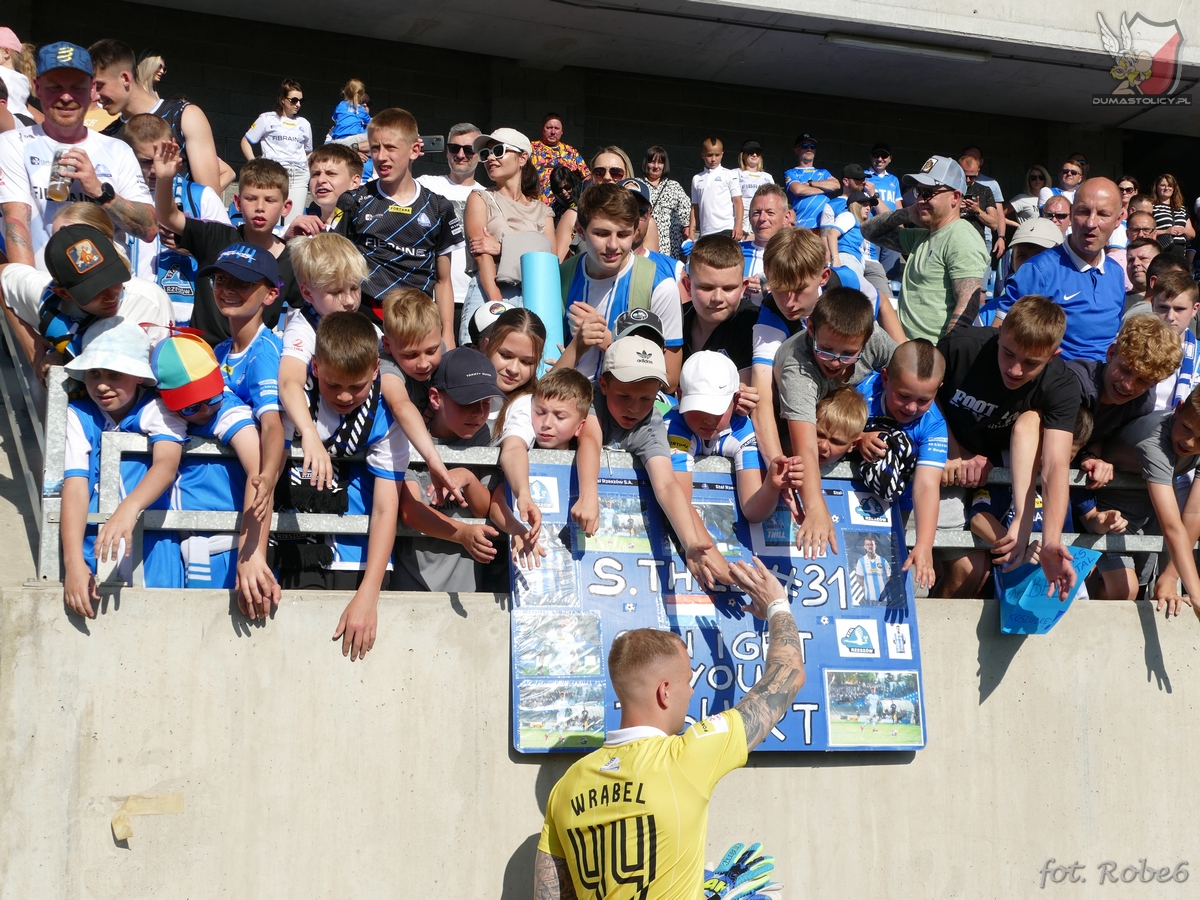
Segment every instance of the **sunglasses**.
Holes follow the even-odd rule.
[[[924,201],[931,201],[936,196],[940,194],[951,192],[952,189],[945,187],[934,188],[926,187],[918,187],[913,191],[918,199]]]
[[[210,408],[220,406],[223,401],[223,394],[219,394],[205,401],[189,405],[178,410],[179,414],[184,417],[196,414],[203,408]]]
[[[447,154],[454,156],[463,155],[468,157],[476,155],[472,145],[466,145],[451,143],[446,144]]]
[[[614,180],[619,180],[625,177],[625,170],[621,167],[596,167],[591,170],[594,176],[601,176],[606,173]]]
[[[829,362],[836,362],[846,364],[855,363],[861,358],[862,354],[860,353],[852,355],[839,355],[823,349],[814,347],[814,355],[820,359]]]
[[[1028,175],[1028,179],[1031,181],[1037,180],[1038,181],[1045,181],[1046,179],[1042,173],[1038,172],[1034,172]]]
[[[290,97],[286,98],[288,102],[296,104],[300,104],[304,98],[301,97]]]
[[[1041,217],[1054,221],[1064,221],[1068,219],[1070,215],[1069,213],[1062,213],[1044,212]]]
[[[873,153],[871,159],[890,159],[891,155],[888,153]]]
[[[816,150],[816,144],[808,143],[803,143],[798,145],[800,149],[805,150]]]
[[[1120,192],[1123,194],[1134,194],[1137,190],[1133,187],[1120,187]]]
[[[1080,170],[1067,168],[1063,168],[1060,172],[1060,174],[1070,176],[1082,176],[1082,171]]]

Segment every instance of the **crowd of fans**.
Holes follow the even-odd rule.
[[[805,132],[796,139],[797,164],[777,182],[763,167],[761,145],[746,140],[732,169],[717,137],[697,148],[705,168],[685,190],[661,145],[648,148],[637,166],[622,148],[606,145],[587,160],[564,140],[562,117],[548,113],[537,141],[512,128],[454,124],[445,134],[446,175],[413,172],[425,151],[414,116],[398,107],[371,112],[365,84],[348,81],[322,144],[300,112],[302,85],[285,78],[275,106],[246,131],[234,203],[226,210],[218,194],[234,180],[200,108],[156,94],[165,61],[112,40],[31,48],[0,28],[0,68],[8,106],[0,105],[0,192],[6,255],[0,275],[4,312],[37,374],[61,364],[81,385],[70,401],[62,519],[66,604],[92,616],[97,559],[124,558],[143,509],[244,510],[240,534],[148,533],[143,550],[147,587],[236,587],[248,616],[268,615],[282,587],[355,590],[337,630],[353,658],[371,649],[380,589],[459,591],[492,585],[508,554],[527,567],[545,555],[540,510],[530,491],[530,448],[575,449],[580,489],[570,515],[586,534],[616,524],[598,486],[601,447],[618,446],[638,457],[695,577],[708,588],[731,574],[691,501],[693,459],[714,454],[732,459],[739,503],[748,521],[786,520],[803,557],[838,549],[819,469],[850,453],[868,485],[910,519],[917,538],[901,568],[939,596],[981,596],[993,571],[1036,561],[1064,595],[1077,581],[1063,531],[1163,533],[1168,554],[1105,555],[1086,585],[1092,597],[1131,598],[1147,587],[1174,612],[1200,589],[1192,548],[1200,536],[1200,494],[1190,480],[1200,452],[1200,392],[1195,392],[1197,286],[1191,274],[1193,227],[1176,179],[1164,174],[1146,195],[1135,178],[1089,177],[1086,158],[1071,154],[1054,177],[1038,165],[1008,201],[974,146],[897,178],[885,142],[836,175],[816,165],[817,139]],[[100,434],[115,430],[149,435],[151,457],[124,462],[121,506],[98,530],[85,519],[97,506]],[[547,348],[547,325],[524,307],[521,255],[541,249],[560,259],[564,346]],[[369,515],[369,535],[268,534],[271,509]],[[500,446],[500,474],[490,480],[440,462],[439,447]],[[937,531],[968,529],[991,543],[991,551],[935,550]],[[219,439],[237,458],[182,458],[189,436]],[[1144,477],[1149,491],[1101,490],[1119,471]],[[427,479],[406,472],[410,445],[428,462]],[[1012,468],[1012,489],[986,483],[997,465]],[[1086,489],[1067,485],[1070,464],[1088,473]],[[446,515],[458,505],[488,525]],[[397,520],[425,536],[395,538]],[[303,461],[284,453],[299,440]]]

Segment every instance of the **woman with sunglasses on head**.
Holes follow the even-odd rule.
[[[511,306],[523,306],[519,255],[533,251],[555,252],[554,217],[548,205],[543,201],[536,170],[531,161],[532,145],[525,135],[511,128],[500,128],[476,138],[473,147],[495,186],[489,190],[474,192],[467,199],[464,220],[468,251],[474,264],[473,278],[467,289],[459,331],[460,346],[470,342],[468,326],[475,311],[488,301],[505,301]]]
[[[683,259],[682,243],[690,237],[690,224],[691,202],[688,194],[680,183],[670,177],[669,157],[663,146],[655,145],[647,149],[642,165],[642,173],[649,187],[653,216],[658,234],[661,253],[676,259]]]
[[[1182,253],[1188,241],[1195,238],[1196,233],[1188,215],[1187,207],[1177,180],[1172,174],[1164,174],[1155,179],[1153,212],[1160,235],[1164,237],[1170,235],[1171,243],[1166,245],[1164,249],[1172,249],[1177,253]]]
[[[313,148],[312,130],[308,120],[298,115],[303,99],[303,92],[299,83],[287,77],[281,83],[275,111],[262,113],[239,142],[247,162],[256,158],[252,145],[261,143],[263,157],[280,163],[289,173],[289,197],[293,206],[283,222],[285,230],[295,218],[304,212],[308,191],[310,174],[307,159]]]

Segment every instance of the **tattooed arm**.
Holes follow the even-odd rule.
[[[566,860],[555,856],[539,849],[536,853],[535,864],[534,900],[576,900],[576,894]]]
[[[764,674],[736,706],[743,720],[748,751],[760,744],[786,713],[805,680],[803,653],[795,621],[787,604],[785,589],[756,556],[754,568],[740,561],[729,567],[735,580],[751,599],[752,604],[748,609],[755,617],[768,620],[770,638]],[[770,605],[783,600],[784,608],[769,611]]]
[[[28,204],[20,202],[7,202],[0,205],[0,210],[3,214],[7,256],[9,262],[35,266],[35,261],[31,231],[31,209]]]
[[[150,242],[157,236],[158,230],[154,209],[151,204],[128,201],[118,195],[110,202],[102,207],[119,227],[129,234],[133,235],[144,241]]]
[[[963,318],[968,319],[964,324],[969,325],[978,312],[979,305],[983,302],[982,278],[951,279],[951,287],[954,298],[954,307],[946,326],[947,334],[960,324],[959,320]]]
[[[899,227],[910,222],[910,210],[906,208],[900,208],[882,215],[877,215],[862,224],[861,231],[864,238],[877,245],[900,252],[902,250],[896,232]]]

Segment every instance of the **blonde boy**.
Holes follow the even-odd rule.
[[[862,434],[869,417],[866,401],[855,388],[843,387],[834,391],[822,399],[816,406],[816,427],[818,462],[821,467],[838,463],[854,445]]]
[[[304,470],[312,473],[312,483],[319,491],[328,485],[332,470],[329,456],[316,433],[304,394],[314,350],[316,330],[323,317],[338,311],[357,312],[361,303],[361,285],[367,274],[366,263],[355,247],[341,235],[326,232],[310,237],[295,238],[289,245],[297,280],[306,305],[289,311],[285,324],[279,374],[280,400],[300,435],[304,455]],[[404,378],[394,366],[381,366],[383,398],[412,444],[428,462],[432,477],[439,486],[451,487],[451,481],[423,421],[422,408],[414,405],[405,389]],[[408,297],[411,304],[436,312],[429,298],[419,291],[403,289],[392,294]]]
[[[696,237],[725,232],[739,242],[744,236],[742,228],[744,210],[738,171],[722,167],[723,151],[722,141],[714,137],[707,137],[702,144],[702,159],[705,169],[693,177],[691,189],[691,233]]]
[[[331,228],[351,240],[367,260],[370,274],[362,286],[366,307],[377,324],[382,323],[384,294],[406,285],[434,297],[441,317],[443,339],[449,349],[455,345],[453,324],[454,300],[451,278],[451,253],[465,246],[462,228],[451,202],[414,181],[411,166],[421,153],[416,119],[404,109],[392,108],[376,113],[368,126],[369,151],[379,180],[346,192],[338,199]]]

